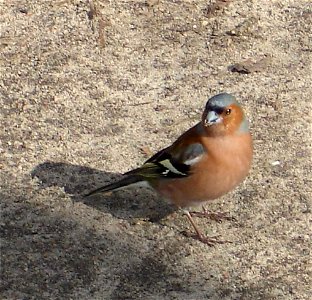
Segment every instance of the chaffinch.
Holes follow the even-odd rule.
[[[195,229],[197,238],[201,241],[210,245],[218,241],[212,238],[205,237],[198,229],[188,209],[192,206],[202,205],[209,201],[220,197],[235,188],[247,175],[251,166],[253,152],[252,139],[249,129],[249,124],[241,106],[231,94],[221,93],[209,99],[206,104],[201,121],[184,133],[170,146],[160,151],[147,160],[143,165],[124,174],[123,178],[118,181],[99,188],[87,194],[87,197],[97,193],[109,192],[130,185],[145,182],[171,203],[182,209]]]

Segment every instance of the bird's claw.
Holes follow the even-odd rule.
[[[201,234],[201,235],[189,233],[190,232],[183,232],[183,233],[186,237],[190,237],[203,243],[209,246],[210,247],[214,246],[217,244],[233,243],[231,241],[225,240],[221,240],[220,241],[219,236],[215,236],[211,237],[205,236]]]
[[[221,240],[217,238],[219,237],[212,237],[202,236],[194,235],[193,238],[198,240],[203,243],[211,247],[216,245],[217,244],[233,243],[231,241],[225,240]]]

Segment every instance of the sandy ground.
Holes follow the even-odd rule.
[[[244,0],[238,1],[186,1],[172,0],[120,1],[88,0],[24,1],[1,1],[0,73],[1,121],[0,167],[1,171],[1,299],[281,299],[312,299],[312,205],[311,154],[312,6],[309,0],[289,1]],[[139,165],[145,160],[147,150],[155,151],[167,145],[181,133],[199,120],[202,109],[208,97],[223,91],[232,92],[242,103],[251,122],[255,146],[255,158],[250,175],[242,185],[233,192],[208,206],[213,211],[229,212],[236,220],[218,223],[207,220],[197,220],[207,235],[218,235],[233,242],[208,247],[182,233],[191,229],[184,216],[177,213],[168,214],[169,206],[151,191],[142,189],[123,190],[112,195],[82,202],[81,195],[93,188],[117,178],[119,174]]]

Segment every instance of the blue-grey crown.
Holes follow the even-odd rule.
[[[239,106],[241,105],[238,103],[233,95],[226,93],[221,93],[219,94],[214,96],[209,99],[206,104],[206,109],[217,107],[223,108],[228,106],[232,104],[235,104]]]

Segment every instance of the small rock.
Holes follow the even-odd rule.
[[[230,66],[229,69],[232,72],[237,72],[241,74],[247,74],[255,72],[259,72],[266,68],[269,64],[271,60],[272,59],[268,56],[265,57],[260,59],[256,61],[254,61],[250,59],[248,59],[240,63],[236,63],[236,64]]]

